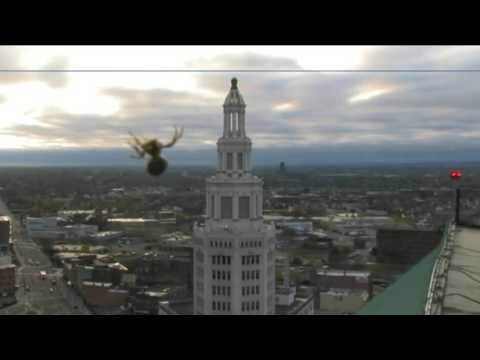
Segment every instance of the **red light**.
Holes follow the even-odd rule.
[[[461,180],[460,179],[462,176],[462,172],[459,170],[454,170],[450,171],[450,178],[455,181]]]

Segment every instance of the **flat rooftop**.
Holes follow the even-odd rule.
[[[347,270],[345,271],[343,270],[325,269],[323,270],[317,270],[317,275],[336,276],[340,277],[344,276],[357,277],[362,277],[367,278],[372,274],[369,272],[363,271]]]
[[[448,269],[445,293],[443,301],[443,314],[480,314],[480,228],[472,228],[459,226],[456,231],[451,259]]]

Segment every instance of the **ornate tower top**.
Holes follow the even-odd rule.
[[[238,87],[238,81],[236,78],[232,78],[231,81],[231,87],[229,93],[228,93],[224,103],[224,107],[234,107],[236,106],[245,107],[246,105],[241,94],[240,93]]]
[[[244,175],[250,172],[251,167],[250,164],[251,140],[247,137],[245,127],[245,113],[246,105],[242,96],[238,88],[238,80],[235,78],[231,78],[231,86],[229,90],[223,106],[224,119],[223,136],[217,141],[217,148],[219,156],[219,164],[217,169],[221,173],[225,173],[229,175]]]

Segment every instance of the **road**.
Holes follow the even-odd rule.
[[[91,315],[90,311],[85,307],[81,298],[67,285],[63,279],[63,270],[53,266],[49,258],[44,254],[39,246],[26,234],[25,230],[9,210],[3,201],[0,198],[0,214],[10,216],[12,223],[12,235],[14,252],[18,261],[17,274],[17,281],[18,288],[16,293],[17,303],[0,309],[0,315],[14,314],[19,315]],[[46,278],[40,277],[40,271],[44,271],[48,274]]]

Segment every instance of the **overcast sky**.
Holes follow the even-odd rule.
[[[175,148],[166,151],[165,155],[182,163],[209,163],[215,157],[215,143],[222,132],[222,104],[233,76],[238,77],[240,90],[247,104],[247,133],[252,138],[257,162],[276,162],[286,159],[292,162],[401,162],[456,159],[475,160],[480,150],[480,72],[418,72],[418,70],[480,70],[480,47],[443,46],[389,47],[328,46],[308,47],[273,46],[201,47],[171,46],[128,47],[124,46],[22,47],[2,46],[0,52],[0,165],[25,162],[46,164],[77,159],[81,162],[102,165],[113,161],[131,163],[127,142],[129,129],[140,136],[170,139],[173,125],[185,126],[185,135]],[[29,72],[25,70],[171,70],[171,72]],[[234,70],[350,70],[350,72],[240,72]],[[407,72],[352,72],[352,70],[411,70]],[[225,70],[225,72],[179,72],[174,70]]]

